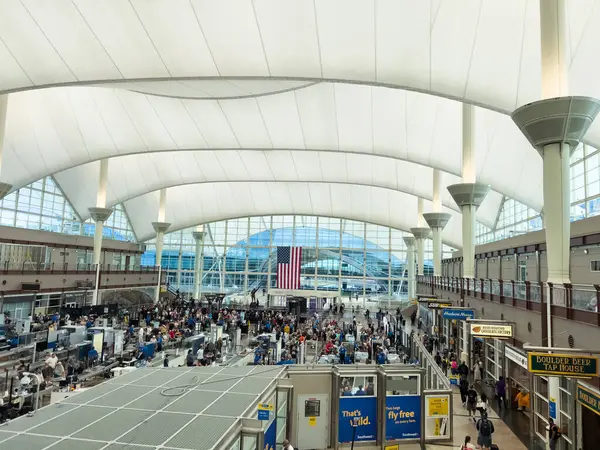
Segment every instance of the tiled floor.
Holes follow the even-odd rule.
[[[440,445],[432,444],[428,444],[426,448],[429,450],[448,450],[448,448],[459,448],[464,442],[465,435],[471,435],[473,444],[477,441],[477,432],[475,424],[472,419],[468,418],[468,413],[462,405],[458,390],[455,391],[453,401],[454,401],[453,414],[454,419],[453,434],[453,440],[452,444],[446,443]],[[521,450],[527,450],[527,448],[521,441],[498,416],[494,410],[489,410],[489,417],[493,424],[495,429],[492,440],[500,449]]]

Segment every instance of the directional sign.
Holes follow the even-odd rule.
[[[489,338],[493,338],[504,339],[513,337],[513,326],[510,324],[498,324],[488,323],[470,322],[470,328],[472,337]]]
[[[448,308],[454,306],[454,304],[450,302],[434,299],[423,298],[419,298],[419,303],[424,305],[425,306],[429,309],[439,309]]]
[[[543,375],[563,375],[571,377],[594,377],[598,376],[598,358],[594,356],[571,355],[567,354],[541,353],[532,352],[528,354],[528,368],[529,372]]]
[[[461,320],[465,320],[469,318],[473,319],[475,317],[475,313],[473,309],[457,309],[447,308],[442,310],[442,316],[444,319]]]
[[[600,396],[590,390],[584,388],[578,385],[577,388],[577,400],[579,403],[595,413],[596,414],[600,415]]]
[[[269,403],[259,403],[258,406],[258,414],[257,419],[260,420],[269,420],[270,418],[270,412],[274,410],[274,408],[273,404]]]

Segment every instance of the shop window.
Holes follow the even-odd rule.
[[[590,261],[590,270],[593,272],[600,272],[600,260],[594,260]]]
[[[549,417],[549,408],[547,399],[544,398],[536,394],[535,403],[535,412],[543,416],[544,417]]]
[[[546,428],[548,425],[547,419],[545,419],[549,416],[547,414],[545,415],[535,414],[535,424],[536,422],[535,430],[545,443],[546,439]]]
[[[356,376],[354,377],[343,377],[341,381],[340,396],[375,396],[377,393],[375,376]]]
[[[419,387],[419,377],[412,375],[397,375],[393,376],[388,376],[386,379],[386,396],[403,395],[419,395],[420,392]]]
[[[544,398],[547,399],[548,397],[548,383],[547,378],[535,376],[534,379],[535,391]]]

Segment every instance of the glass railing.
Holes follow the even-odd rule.
[[[417,357],[421,363],[421,366],[427,371],[426,382],[426,389],[451,389],[450,381],[448,379],[436,362],[434,356],[429,353],[417,334],[413,334],[413,345],[416,351],[417,355],[412,355]]]
[[[600,285],[581,285],[542,283],[523,281],[487,279],[464,279],[453,277],[436,277],[420,276],[418,280],[418,285],[423,290],[428,290],[429,288],[445,290],[451,292],[462,292],[475,297],[481,297],[493,300],[504,299],[504,303],[511,303],[526,302],[539,303],[545,298],[549,298],[552,305],[564,308],[582,311],[598,312],[598,299],[600,299]]]
[[[71,264],[67,263],[27,262],[1,261],[0,266],[0,273],[29,273],[34,272],[38,273],[42,272],[55,273],[82,272],[95,272],[97,268],[96,264],[81,263]],[[117,272],[134,273],[157,272],[159,267],[151,266],[124,266],[117,264],[102,264],[99,269],[104,272]]]

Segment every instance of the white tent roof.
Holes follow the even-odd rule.
[[[414,219],[417,209],[417,197],[393,190],[376,187],[327,183],[293,182],[241,182],[237,183],[208,183],[174,187],[167,190],[167,200],[169,204],[165,220],[173,224],[169,231],[189,227],[201,222],[206,223],[229,218],[275,214],[289,214],[339,217],[381,225],[389,226],[401,230],[407,230],[415,226]],[[130,219],[139,239],[143,240],[153,237],[155,234],[150,221],[145,220],[146,211],[158,211],[159,193],[155,191],[125,202]],[[443,241],[451,247],[461,247],[461,214],[444,206],[443,212],[451,213],[452,217],[444,232]],[[425,208],[431,208],[431,202],[425,201]]]
[[[461,100],[478,105],[476,137],[478,179],[494,189],[478,213],[479,221],[493,226],[504,194],[539,210],[543,209],[541,160],[505,113],[540,97],[539,3],[519,0],[485,0],[416,2],[407,0],[218,0],[131,0],[57,0],[53,2],[0,0],[0,92],[10,92],[1,179],[18,187],[52,173],[83,218],[94,203],[98,159],[110,157],[109,203],[127,200],[126,205],[146,204],[144,195],[162,187],[183,192],[196,189],[228,190],[232,186],[294,186],[313,185],[390,194],[390,189],[431,199],[432,167],[444,171],[444,184],[458,182],[461,169]],[[600,83],[594,66],[600,46],[600,28],[589,26],[600,14],[593,0],[567,3],[571,94],[600,97]],[[128,211],[140,238],[156,215],[156,209]],[[173,227],[194,223],[189,209],[180,213]],[[600,123],[595,123],[586,138],[600,147]],[[251,214],[290,213],[294,205],[280,211],[274,209]],[[415,212],[409,211],[404,230],[415,224]],[[456,208],[444,191],[444,206]],[[264,199],[257,197],[252,202],[260,208]],[[351,218],[351,208],[339,216]],[[377,216],[375,223],[390,225]]]

